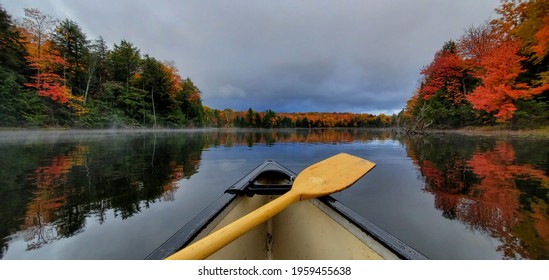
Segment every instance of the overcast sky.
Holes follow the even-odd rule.
[[[305,0],[188,1],[174,0],[123,1],[117,0],[73,0],[69,1],[41,0],[0,0],[3,7],[15,18],[23,18],[23,8],[33,7],[62,20],[68,18],[77,22],[89,39],[104,38],[111,47],[122,39],[128,40],[141,50],[141,54],[148,54],[160,60],[173,60],[183,77],[190,77],[201,91],[204,105],[218,109],[230,108],[238,110],[254,109],[260,112],[270,108],[276,112],[315,112],[394,113],[400,111],[417,86],[420,69],[431,62],[435,53],[447,40],[459,38],[467,27],[480,24],[496,16],[494,9],[500,5],[500,0],[383,0],[341,1]]]

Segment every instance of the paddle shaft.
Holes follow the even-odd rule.
[[[238,238],[255,227],[271,218],[293,203],[300,200],[300,194],[290,191],[285,194],[237,220],[202,239],[171,255],[165,260],[195,260],[204,259]]]

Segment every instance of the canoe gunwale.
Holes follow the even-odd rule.
[[[402,259],[409,260],[426,260],[428,258],[400,240],[374,224],[362,216],[358,214],[331,196],[318,197],[318,200],[345,218],[354,225],[363,231],[379,243],[384,245],[390,251]]]
[[[247,190],[253,180],[264,171],[269,171],[276,170],[295,177],[295,173],[271,160],[267,160],[258,166],[226,190],[225,193],[192,219],[167,240],[159,247],[145,258],[148,260],[157,260],[164,259],[178,250],[188,245],[218,216],[240,196],[244,195],[253,196],[254,194]]]
[[[228,212],[230,206],[235,204],[235,200],[244,195],[251,196],[255,195],[280,194],[288,190],[287,186],[284,186],[270,190],[259,188],[254,190],[254,180],[264,172],[280,172],[286,174],[292,179],[297,175],[292,171],[274,161],[268,160],[258,166],[226,190],[224,194],[216,200],[186,224],[154,251],[145,258],[148,260],[158,260],[163,259],[180,249],[188,245],[202,233],[218,216],[222,215],[224,211]],[[316,199],[346,219],[369,236],[384,246],[391,252],[401,259],[416,260],[423,260],[427,258],[419,252],[369,221],[346,206],[331,196],[330,195]]]
[[[206,228],[208,224],[233,202],[238,196],[236,195],[226,193],[211,204],[199,214],[192,219],[167,240],[159,247],[145,258],[147,260],[160,260],[165,258],[182,248],[190,244],[200,233],[202,231]]]

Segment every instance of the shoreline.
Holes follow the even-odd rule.
[[[118,133],[131,132],[135,133],[142,132],[168,132],[185,131],[189,132],[196,131],[209,131],[244,130],[288,130],[297,129],[301,130],[334,129],[352,129],[375,130],[387,130],[402,129],[398,127],[371,128],[365,127],[332,127],[310,128],[259,128],[213,127],[200,127],[178,128],[123,128],[91,129],[64,127],[44,127],[40,128],[26,127],[0,127],[0,133],[15,132],[21,133],[28,132],[44,132],[85,133],[101,132],[106,133]],[[515,130],[499,127],[485,127],[468,127],[453,129],[425,129],[426,134],[440,134],[453,133],[465,135],[492,136],[525,136],[549,137],[549,126],[535,129],[527,129]]]
[[[438,129],[426,130],[427,133],[443,133],[455,133],[464,135],[479,136],[508,136],[531,137],[545,137],[549,138],[549,126],[535,129],[529,129],[513,130],[505,128],[495,127],[468,127],[456,129],[447,129],[449,130]]]

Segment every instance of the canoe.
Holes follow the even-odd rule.
[[[296,202],[277,215],[243,235],[215,253],[207,259],[230,260],[310,260],[335,259],[426,259],[425,256],[347,207],[331,196],[327,196]],[[226,190],[224,194],[179,230],[146,258],[156,260],[164,258],[240,218],[288,191],[297,175],[289,169],[274,161],[265,161]]]

